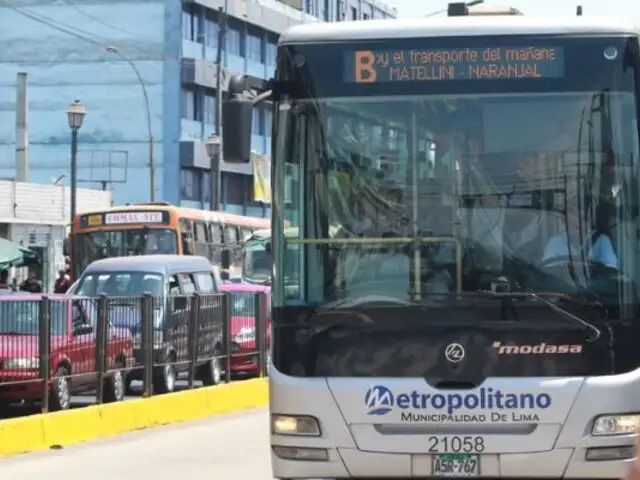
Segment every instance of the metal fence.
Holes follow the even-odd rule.
[[[67,297],[57,296],[36,298],[10,295],[0,297],[0,405],[15,402],[40,402],[42,411],[66,409],[71,406],[71,395],[95,391],[96,403],[111,402],[123,399],[133,380],[142,380],[142,397],[174,391],[178,377],[184,376],[190,390],[198,380],[205,386],[231,381],[235,375],[265,376],[270,337],[266,295],[262,293],[235,292],[209,295],[172,296],[165,298],[153,297],[149,294],[136,297]]]

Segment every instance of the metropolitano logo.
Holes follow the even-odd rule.
[[[394,406],[394,395],[387,387],[379,385],[375,385],[370,387],[369,387],[365,393],[364,401],[369,415],[384,415],[392,411]]]

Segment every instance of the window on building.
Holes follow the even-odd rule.
[[[225,34],[227,52],[234,55],[244,56],[243,33],[244,28],[240,22],[233,21],[233,19],[228,17],[227,20],[226,36]]]
[[[198,22],[198,8],[197,4],[191,3],[186,3],[183,5],[182,20],[182,34],[183,38],[193,41],[199,41]]]
[[[363,20],[368,20],[370,19],[370,15],[365,13],[363,15]]]
[[[267,136],[271,136],[272,126],[272,108],[274,108],[270,105],[265,105],[264,109],[265,117],[265,123],[266,133],[265,133]]]
[[[261,116],[260,113],[262,110],[262,106],[258,105],[257,107],[253,109],[252,114],[252,130],[253,134],[258,135],[263,134],[259,131],[261,130],[260,119]]]
[[[211,125],[215,125],[216,121],[216,99],[214,91],[209,91],[204,94],[203,109],[203,121],[207,124]]]
[[[183,119],[199,121],[200,119],[200,113],[199,109],[197,92],[195,90],[183,88],[182,92],[181,107],[181,116]]]
[[[258,28],[251,26],[248,27],[247,46],[247,56],[249,60],[256,62],[264,63],[263,56],[263,45],[262,32]]]
[[[277,38],[271,35],[267,35],[267,41],[265,47],[265,62],[267,65],[274,66],[276,65],[277,51]]]
[[[211,10],[207,10],[204,22],[204,40],[206,45],[213,48],[217,47],[218,32],[217,13]]]
[[[342,0],[336,0],[336,21],[342,21],[343,19]]]
[[[354,21],[358,20],[358,15],[357,8],[355,7],[350,7],[351,13],[351,19]]]
[[[181,198],[184,200],[201,201],[202,197],[201,193],[201,177],[198,170],[190,169],[181,169],[180,174],[180,186]]]
[[[253,182],[252,184],[253,177],[249,175],[245,175],[228,172],[222,172],[223,178],[225,183],[226,203],[238,205],[244,205],[250,202],[250,198],[253,196],[252,192]]]
[[[202,171],[202,184],[203,200],[206,204],[207,207],[210,204],[211,200],[211,173],[208,171]]]

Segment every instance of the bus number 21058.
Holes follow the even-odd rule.
[[[485,445],[484,438],[480,436],[429,436],[427,440],[429,445],[428,452],[431,453],[482,453],[485,449]]]

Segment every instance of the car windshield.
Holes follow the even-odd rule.
[[[121,256],[128,256],[158,254],[176,254],[178,250],[177,237],[175,230],[160,228],[139,228],[137,229],[103,230],[86,233],[79,233],[75,235],[73,243],[73,254],[76,272],[81,273],[92,262],[100,259]]]
[[[0,302],[0,335],[38,335],[40,330],[39,326],[40,308],[42,303],[38,300],[10,300],[4,297]],[[51,324],[52,335],[66,335],[68,330],[69,318],[69,305],[67,300],[50,300]]]
[[[96,296],[101,294],[105,294],[110,297],[135,297],[147,292],[151,293],[155,297],[163,297],[165,292],[163,276],[159,274],[147,272],[90,272],[83,275],[79,281],[76,289],[73,293],[77,295]]]
[[[606,295],[616,303],[632,304],[637,295],[639,257],[635,233],[638,228],[638,132],[634,75],[623,63],[624,39],[586,40],[555,48],[532,48],[532,71],[527,73],[523,62],[506,65],[503,74],[472,66],[468,58],[452,67],[437,63],[440,57],[416,50],[355,51],[346,45],[290,47],[297,89],[280,107],[278,136],[291,139],[290,148],[282,150],[284,185],[296,184],[297,194],[278,190],[284,218],[301,218],[299,235],[275,240],[282,250],[292,245],[304,246],[304,254],[298,256],[298,270],[304,268],[307,284],[286,302],[323,303],[337,296],[356,296],[374,292],[412,301],[441,294],[490,290],[496,278],[506,274],[510,288],[538,291],[547,289],[571,293],[590,291]],[[336,81],[325,69],[327,54],[345,58],[343,81]],[[496,55],[514,58],[524,50],[470,49],[466,55]],[[588,70],[576,76],[577,61],[587,55],[593,58]],[[450,75],[476,75],[477,81],[466,82]],[[287,254],[281,253],[278,262],[287,262]],[[414,68],[401,66],[413,61]]]

